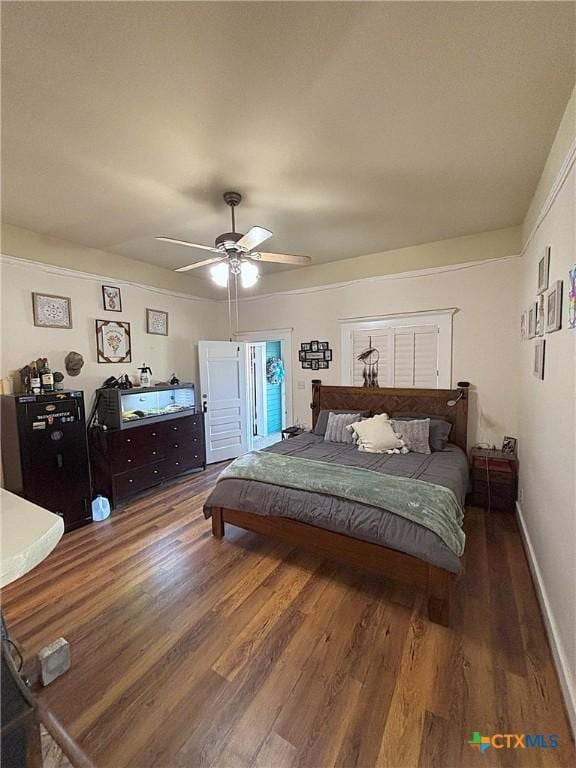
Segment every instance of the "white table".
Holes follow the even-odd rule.
[[[64,524],[61,517],[4,489],[0,489],[0,528],[1,534],[0,557],[0,587],[4,587],[30,571],[50,554],[64,533]]]

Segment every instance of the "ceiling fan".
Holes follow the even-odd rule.
[[[212,264],[211,276],[218,285],[225,287],[229,284],[229,275],[239,276],[243,287],[248,288],[254,285],[260,276],[255,262],[259,261],[299,265],[310,264],[311,257],[258,251],[256,249],[274,234],[269,230],[258,226],[252,227],[245,235],[235,231],[235,207],[240,204],[242,198],[239,192],[225,192],[223,196],[225,202],[231,209],[232,231],[218,235],[213,246],[198,244],[165,236],[155,237],[156,240],[212,252],[218,255],[176,269],[177,272],[184,272]]]

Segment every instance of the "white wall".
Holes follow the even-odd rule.
[[[52,368],[65,373],[64,358],[72,349],[84,355],[85,364],[80,375],[73,378],[66,375],[63,386],[84,389],[88,408],[95,389],[108,377],[126,372],[132,377],[137,374],[137,367],[145,361],[153,370],[153,381],[167,379],[174,372],[184,381],[197,381],[197,340],[221,338],[221,310],[215,302],[193,298],[150,287],[120,282],[28,261],[3,257],[0,270],[2,286],[1,374],[3,378],[40,356],[48,357]],[[127,364],[98,364],[96,354],[95,318],[130,321],[132,340],[132,362]],[[73,329],[50,329],[33,326],[31,292],[41,292],[71,297]],[[169,333],[167,337],[146,334],[146,307],[168,311],[169,315]],[[121,313],[103,311],[101,284],[117,285],[121,288],[123,309]]]
[[[519,326],[517,308],[517,285],[520,268],[519,258],[507,258],[431,271],[366,279],[340,286],[247,299],[240,303],[240,327],[245,331],[293,327],[294,418],[310,424],[311,379],[318,378],[329,384],[340,384],[340,320],[454,307],[452,383],[465,379],[473,384],[470,407],[469,440],[471,444],[479,441],[500,444],[505,434],[515,435],[517,431],[517,371]],[[328,371],[302,371],[298,360],[299,343],[314,339],[330,342],[333,352],[333,363]]]
[[[550,284],[557,280],[564,280],[563,330],[546,335],[544,381],[533,378],[532,369],[535,339],[521,343],[519,387],[520,516],[538,585],[569,712],[576,730],[576,522],[576,329],[568,329],[568,271],[576,262],[575,214],[576,206],[576,168],[573,164],[555,199],[534,235],[525,246],[521,272],[520,310],[536,299],[537,263],[547,246],[551,246]],[[576,153],[572,145],[572,163]],[[576,125],[573,121],[572,128],[574,136]]]

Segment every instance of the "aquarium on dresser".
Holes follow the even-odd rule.
[[[110,428],[125,429],[143,423],[153,423],[176,417],[190,415],[196,412],[196,406],[194,384],[182,384],[180,385],[161,385],[128,389],[104,388],[97,391],[98,404],[97,409],[99,425]]]

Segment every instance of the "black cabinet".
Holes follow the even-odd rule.
[[[202,412],[186,416],[170,417],[153,424],[137,423],[127,429],[92,429],[89,435],[94,491],[108,497],[113,507],[123,500],[139,492],[191,471],[205,468],[204,418]]]
[[[79,391],[60,391],[36,395],[3,395],[1,399],[2,433],[2,457],[5,488],[63,517],[66,531],[91,521],[91,491],[83,393]]]

